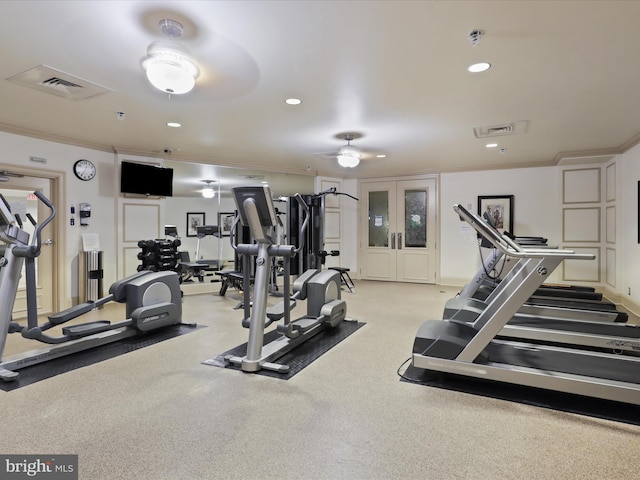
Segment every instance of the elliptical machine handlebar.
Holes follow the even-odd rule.
[[[56,208],[48,198],[38,190],[35,190],[34,193],[38,199],[48,207],[50,211],[50,215],[40,224],[36,226],[34,234],[35,238],[35,245],[39,254],[41,246],[41,233],[44,228],[52,221],[56,214]]]
[[[56,208],[44,194],[37,190],[36,189],[33,193],[42,203],[50,209],[50,214],[42,223],[37,224],[31,215],[27,213],[27,219],[35,226],[33,240],[31,245],[26,247],[14,247],[12,252],[14,256],[29,258],[34,258],[40,255],[42,243],[41,238],[42,230],[52,221],[56,214]]]

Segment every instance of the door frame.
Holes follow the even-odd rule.
[[[50,182],[51,201],[56,207],[56,215],[50,224],[52,228],[52,236],[55,240],[53,244],[52,257],[53,279],[52,290],[52,308],[54,312],[60,311],[66,303],[65,300],[65,289],[67,277],[65,268],[61,268],[62,261],[66,258],[65,253],[66,249],[65,208],[66,203],[65,192],[66,174],[61,171],[37,168],[31,168],[18,165],[6,164],[0,163],[0,170],[6,170],[12,173],[20,174],[25,176],[44,179]]]
[[[363,184],[382,182],[397,182],[419,180],[435,180],[435,203],[434,207],[435,215],[434,224],[435,228],[434,263],[435,272],[434,281],[435,286],[440,283],[440,181],[440,174],[427,174],[423,175],[406,176],[390,177],[377,177],[358,179],[358,194],[359,198],[363,198]],[[368,215],[363,202],[359,202],[358,209],[357,231],[358,259],[358,275],[361,275],[362,268],[364,264],[364,242],[366,242],[365,233],[361,227],[364,217]]]

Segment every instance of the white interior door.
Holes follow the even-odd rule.
[[[397,266],[397,280],[405,282],[428,283],[436,283],[436,182],[434,178],[427,179],[406,181],[398,181],[396,186],[397,194],[396,246]]]
[[[33,194],[34,189],[41,191],[47,198],[51,198],[50,180],[42,178],[28,177],[16,177],[10,176],[8,182],[3,182],[0,186],[0,191],[9,203],[13,213],[18,213],[23,221],[23,227],[33,240],[34,228],[26,217],[26,213],[30,213],[37,223],[41,223],[51,212]],[[53,230],[54,226],[51,222],[42,232],[42,247],[40,256],[36,260],[36,291],[39,314],[46,315],[52,313],[54,302],[53,276],[54,272]],[[26,287],[24,267],[12,313],[14,319],[26,318]]]
[[[362,263],[360,274],[363,279],[394,281],[396,277],[396,240],[395,236],[396,228],[396,182],[392,181],[362,183],[360,197],[364,204],[364,213],[361,224],[361,240],[360,244]]]
[[[424,283],[435,283],[437,276],[436,223],[437,201],[437,183],[435,178],[372,182],[362,182],[360,196],[364,204],[364,215],[361,224],[361,264],[360,273],[362,279]]]

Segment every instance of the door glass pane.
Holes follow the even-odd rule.
[[[405,232],[404,247],[426,247],[427,231],[427,223],[426,219],[427,211],[427,194],[426,190],[405,190],[405,216],[404,220],[405,224],[404,230]]]
[[[369,192],[369,210],[368,247],[388,247],[389,231],[389,200],[387,191],[380,191],[378,192]]]

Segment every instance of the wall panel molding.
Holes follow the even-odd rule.
[[[614,288],[615,288],[616,284],[616,250],[612,248],[606,248],[606,269],[605,280],[607,284]]]
[[[160,206],[157,204],[152,204],[122,203],[123,213],[123,242],[137,242],[141,240],[156,238],[160,238],[161,235],[160,226],[161,221],[160,216]]]
[[[606,167],[606,185],[605,198],[607,202],[614,201],[616,200],[616,164],[612,163]]]
[[[605,214],[606,231],[605,240],[608,244],[616,244],[616,207],[617,206],[614,205],[606,207]]]
[[[599,203],[601,200],[601,191],[600,168],[584,168],[586,169],[563,170],[563,203],[567,204],[584,203]]]
[[[600,270],[601,271],[600,247],[586,247],[565,245],[563,248],[574,251],[578,253],[595,254],[595,260],[565,260],[561,263],[563,264],[562,277],[563,281],[572,282],[595,282],[599,283],[601,280]]]
[[[563,208],[563,242],[600,242],[600,230],[601,220],[600,207],[587,207],[583,208]]]

